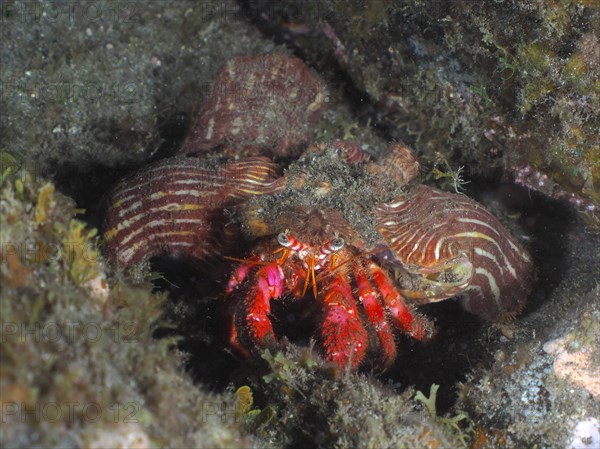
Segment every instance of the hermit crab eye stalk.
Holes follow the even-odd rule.
[[[289,239],[285,233],[280,233],[277,238],[279,244],[286,248],[291,246],[292,245],[292,241]]]
[[[343,247],[345,243],[344,239],[340,238],[337,238],[332,241],[330,246],[332,251],[335,252],[339,250]]]
[[[338,251],[344,246],[345,242],[342,238],[336,238],[331,241],[323,245],[319,249],[319,254],[320,252],[319,258],[322,259],[333,253]]]
[[[307,248],[307,246],[301,242],[291,235],[290,236],[287,232],[283,232],[278,235],[277,239],[279,244],[285,248],[297,252],[301,251]]]

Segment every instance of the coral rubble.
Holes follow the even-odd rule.
[[[164,295],[153,294],[148,286],[128,287],[123,281],[113,278],[108,281],[93,232],[73,217],[76,212],[72,201],[54,190],[53,185],[31,176],[31,172],[18,170],[0,186],[0,238],[2,245],[0,264],[0,314],[2,318],[0,381],[0,404],[2,412],[0,439],[3,447],[154,447],[158,446],[227,447],[248,445],[250,440],[243,435],[240,421],[226,416],[226,411],[234,408],[235,398],[230,394],[212,394],[194,384],[181,368],[182,359],[171,350],[175,341],[169,338],[155,339],[152,334],[163,322]]]

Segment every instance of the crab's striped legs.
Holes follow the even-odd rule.
[[[255,273],[252,273],[248,289],[243,289],[237,294],[243,294],[243,297],[234,298],[231,305],[234,309],[232,325],[230,331],[230,341],[234,347],[240,348],[256,346],[263,347],[275,342],[275,335],[269,315],[271,311],[270,299],[282,297],[285,289],[285,283],[282,269],[277,260],[258,267]],[[245,268],[238,268],[238,272],[247,273]]]
[[[362,364],[368,344],[368,334],[361,321],[348,277],[344,272],[333,275],[323,290],[323,297],[324,315],[321,329],[322,341],[326,359],[342,367],[350,366],[355,369]]]
[[[374,262],[370,261],[367,266],[369,275],[384,302],[386,308],[390,313],[394,326],[411,337],[420,340],[431,338],[433,326],[431,322],[425,318],[409,309],[404,300],[393,284],[393,282],[385,272]]]
[[[363,306],[367,317],[372,324],[379,340],[380,346],[382,351],[383,365],[387,366],[396,358],[396,346],[391,328],[388,323],[384,307],[376,291],[373,287],[364,268],[360,262],[354,263],[353,273],[357,286],[359,299]]]

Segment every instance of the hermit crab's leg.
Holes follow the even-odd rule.
[[[237,307],[233,332],[235,332],[237,338],[242,337],[242,343],[246,346],[264,346],[275,339],[273,328],[270,320],[268,316],[271,310],[270,303],[271,298],[279,298],[283,293],[285,282],[284,284],[283,273],[277,261],[274,261],[259,268],[254,277],[255,279],[242,300],[241,307]],[[247,345],[244,339],[249,340]]]
[[[327,360],[333,362],[339,366],[345,367],[349,365],[354,369],[360,366],[365,354],[368,340],[368,334],[361,321],[354,299],[351,286],[345,273],[339,273],[329,280],[323,290],[324,316],[322,327],[322,341]]]
[[[393,335],[387,321],[384,308],[378,297],[377,293],[369,281],[366,273],[363,267],[360,263],[356,263],[353,267],[353,275],[357,285],[359,298],[363,306],[368,319],[372,323],[379,340],[383,353],[383,364],[387,366],[396,358],[396,347]]]
[[[375,286],[380,293],[386,307],[391,314],[395,327],[418,340],[430,338],[432,336],[433,326],[431,322],[424,317],[410,310],[402,297],[393,284],[393,282],[389,277],[381,268],[371,261],[367,266],[367,271]]]
[[[240,264],[235,269],[228,282],[227,288],[224,297],[228,304],[227,304],[225,313],[228,321],[228,334],[230,346],[234,348],[243,355],[248,356],[248,352],[241,344],[239,340],[236,326],[234,321],[235,311],[240,302],[240,298],[235,296],[234,294],[242,283],[246,279],[252,268],[252,266],[248,264]]]

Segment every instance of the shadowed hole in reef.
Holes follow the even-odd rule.
[[[174,335],[180,337],[177,348],[185,353],[185,367],[194,380],[217,390],[224,390],[232,379],[231,373],[240,366],[241,357],[232,351],[227,340],[227,324],[223,296],[226,287],[228,262],[224,260],[222,264],[217,263],[210,270],[205,267],[199,267],[188,259],[177,257],[156,257],[151,260],[151,270],[161,276],[153,282],[157,289],[168,293],[169,299],[166,305],[165,319],[176,327],[158,329],[155,335],[158,338]]]
[[[174,330],[162,329],[156,336],[175,334],[181,336],[179,348],[189,354],[186,365],[193,378],[216,389],[225,388],[230,382],[239,383],[244,361],[228,348],[225,317],[222,313],[223,294],[231,265],[225,260],[213,273],[203,274],[185,260],[169,258],[158,258],[153,261],[153,269],[163,274],[164,279],[155,281],[157,288],[170,292],[170,299],[167,308],[167,318],[177,326]],[[441,384],[438,394],[438,412],[443,415],[455,401],[457,383],[465,380],[468,373],[476,367],[492,366],[494,351],[506,342],[498,328],[462,310],[455,299],[419,307],[420,312],[436,320],[437,335],[431,342],[418,342],[402,336],[397,336],[398,358],[388,371],[382,373],[367,363],[364,371],[373,373],[383,381],[396,385],[402,390],[410,384],[427,394],[432,383]],[[536,262],[539,280],[524,314],[530,313],[538,308],[543,300],[559,282],[564,269],[565,250],[560,238],[576,218],[568,207],[513,185],[504,185],[478,180],[469,185],[470,190],[478,192],[477,197],[499,215],[503,215],[518,223],[513,230],[528,247]],[[318,334],[319,308],[311,298],[298,301],[287,299],[272,302],[272,322],[277,335],[299,345],[308,345],[311,337]],[[244,250],[235,256],[243,257]]]
[[[65,161],[55,165],[51,170],[51,176],[59,191],[75,200],[77,207],[85,210],[79,218],[85,221],[91,226],[100,229],[103,217],[106,196],[110,188],[126,176],[155,161],[168,157],[174,156],[184,137],[184,132],[189,126],[189,117],[184,113],[180,112],[166,117],[160,117],[158,122],[157,129],[160,145],[150,158],[144,161],[130,161],[120,166],[108,167],[99,162],[73,163]],[[131,150],[127,147],[123,147],[124,153]]]

